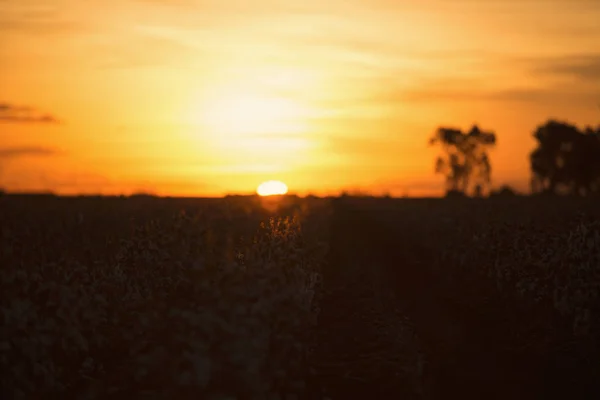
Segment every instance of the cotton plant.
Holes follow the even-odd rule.
[[[0,331],[3,345],[0,350],[2,369],[8,372],[2,375],[3,387],[14,389],[13,396],[26,395],[31,388],[42,387],[49,391],[66,389],[73,381],[72,377],[80,370],[85,369],[83,362],[93,347],[102,344],[102,338],[96,335],[98,328],[107,321],[101,299],[92,297],[80,287],[43,280],[39,274],[25,271],[13,270],[2,273],[2,287],[6,289],[12,288],[10,296],[4,304],[2,310],[3,323]],[[101,366],[94,366],[96,370],[101,370]],[[86,371],[90,369],[89,362]]]
[[[122,237],[117,253],[85,265],[70,259],[3,270],[0,283],[5,301],[2,306],[3,325],[0,329],[0,361],[3,371],[11,371],[2,376],[3,387],[12,388],[12,398],[25,398],[37,393],[70,393],[82,398],[98,398],[130,392],[187,398],[269,398],[284,392],[301,392],[303,385],[303,356],[307,350],[307,339],[303,335],[315,320],[314,294],[320,281],[318,269],[303,248],[300,220],[274,220],[262,226],[251,246],[235,249],[230,238],[213,234],[210,220],[181,214],[166,222],[137,225],[131,235]]]
[[[512,299],[519,304],[554,314],[554,321],[562,320],[571,329],[561,333],[563,342],[584,343],[596,340],[600,332],[600,269],[600,223],[596,220],[582,216],[563,224],[555,223],[551,226],[540,226],[534,222],[497,222],[488,226],[473,237],[471,247],[465,250],[464,257],[488,262],[472,262],[470,267],[473,274],[483,275],[496,286],[498,293],[506,299]],[[558,327],[554,326],[550,319],[545,319],[546,333],[538,332],[549,337],[556,334]],[[588,357],[578,350],[572,350],[580,353],[580,357]],[[537,314],[529,322],[536,323]],[[541,343],[540,338],[535,341]]]
[[[147,341],[138,343],[132,350],[132,362],[127,369],[134,375],[124,381],[137,382],[159,383],[155,390],[165,387],[173,387],[180,391],[189,390],[207,396],[235,389],[237,395],[261,398],[280,391],[299,391],[303,389],[302,364],[307,342],[302,334],[314,321],[305,291],[298,294],[300,285],[319,281],[313,276],[313,281],[302,279],[301,274],[315,274],[297,249],[299,222],[274,220],[262,227],[252,246],[237,256],[236,261],[221,262],[216,265],[194,265],[184,272],[185,282],[180,288],[179,299],[169,300],[170,308],[160,319],[164,327],[149,334]],[[293,270],[302,269],[302,273]]]

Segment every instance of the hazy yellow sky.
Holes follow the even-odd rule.
[[[581,124],[600,123],[600,0],[301,0],[0,0],[0,185],[10,190],[50,190],[60,193],[128,193],[141,190],[174,195],[213,195],[254,190],[260,182],[271,179],[285,180],[292,192],[325,194],[355,188],[398,194],[431,194],[443,189],[443,177],[432,174],[435,150],[427,148],[427,138],[440,124],[467,128],[473,123],[497,132],[500,142],[492,154],[493,181],[526,189],[528,180],[528,153],[533,149],[532,130],[551,116]]]

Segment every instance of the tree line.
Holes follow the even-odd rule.
[[[600,194],[600,125],[595,128],[588,126],[581,128],[567,122],[551,119],[536,128],[532,135],[536,140],[536,148],[528,155],[531,173],[531,189],[533,194],[563,194],[585,196]],[[492,166],[487,152],[497,144],[497,134],[492,131],[483,131],[475,124],[470,130],[464,132],[459,129],[444,127],[438,128],[430,139],[430,145],[441,147],[442,153],[435,161],[435,172],[445,176],[447,194],[481,196],[490,192]],[[504,186],[502,193],[507,193],[511,190]]]

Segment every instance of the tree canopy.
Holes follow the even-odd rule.
[[[430,140],[430,145],[440,145],[443,153],[437,158],[435,168],[437,173],[446,175],[447,192],[481,195],[483,190],[488,188],[491,181],[491,165],[487,150],[496,146],[496,133],[480,130],[476,124],[467,132],[463,132],[459,129],[443,127],[438,128]]]
[[[569,123],[553,120],[549,120],[535,130],[533,135],[537,142],[537,146],[530,155],[530,162],[532,174],[532,193],[563,193],[577,195],[589,195],[595,193],[600,193],[600,126],[595,129],[589,126],[583,129]]]

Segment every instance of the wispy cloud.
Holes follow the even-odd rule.
[[[455,90],[442,88],[422,88],[405,92],[404,95],[400,94],[399,97],[412,102],[445,102],[452,101],[456,102],[473,101],[498,101],[505,102],[546,104],[551,103],[588,104],[591,102],[597,102],[600,98],[600,92],[596,91],[586,91],[570,90],[567,88],[549,88],[545,89],[535,88],[511,88],[499,90],[471,90],[467,88],[462,90],[458,89]]]
[[[394,89],[394,92],[381,93],[382,98],[388,98],[390,102],[448,102],[493,101],[538,104],[583,104],[598,103],[600,99],[600,53],[591,52],[573,55],[560,55],[552,57],[520,57],[495,55],[494,59],[497,65],[514,70],[515,81],[475,75],[456,76],[449,74],[441,76],[434,74],[429,77],[423,77],[407,87]]]
[[[540,59],[533,61],[532,73],[546,74],[558,76],[565,76],[573,78],[581,82],[597,84],[600,83],[600,53],[587,54]]]
[[[20,2],[0,2],[0,32],[9,32],[29,34],[68,34],[81,31],[87,29],[85,25],[81,23],[66,17],[64,11],[57,6],[53,7],[31,4],[23,4]]]
[[[72,21],[50,20],[38,20],[18,19],[0,18],[0,31],[10,31],[26,33],[43,34],[45,35],[50,34],[67,34],[82,30],[84,27]]]
[[[322,141],[324,149],[352,159],[363,158],[367,158],[371,160],[375,159],[382,163],[387,164],[398,161],[398,154],[405,150],[408,144],[406,138],[397,135],[393,137],[376,136],[370,137],[360,136],[354,135],[354,136],[338,134],[330,135]]]
[[[527,60],[524,66],[521,60],[513,60],[514,65],[517,69],[521,68],[521,75],[533,79],[526,79],[512,83],[474,77],[459,78],[450,76],[430,79],[423,79],[411,86],[389,94],[389,101],[429,102],[497,101],[506,102],[548,104],[568,103],[586,104],[590,102],[597,102],[600,98],[600,69],[600,58],[590,57],[573,58],[569,63],[566,58]],[[549,78],[560,78],[566,76],[575,77],[575,83]],[[504,63],[511,62],[509,57]]]
[[[20,147],[16,147],[0,148],[0,160],[11,159],[23,157],[28,156],[51,156],[58,155],[60,152],[56,149],[46,147],[38,146],[22,146]]]
[[[97,57],[101,60],[97,65],[103,69],[141,68],[159,66],[176,66],[196,67],[201,63],[195,59],[198,58],[198,51],[194,47],[168,37],[163,37],[137,33],[118,38],[95,47]],[[152,48],[152,52],[147,50]]]
[[[30,106],[22,106],[4,102],[0,102],[0,122],[23,124],[59,124],[63,122],[57,118],[57,117],[51,114],[42,112]]]

